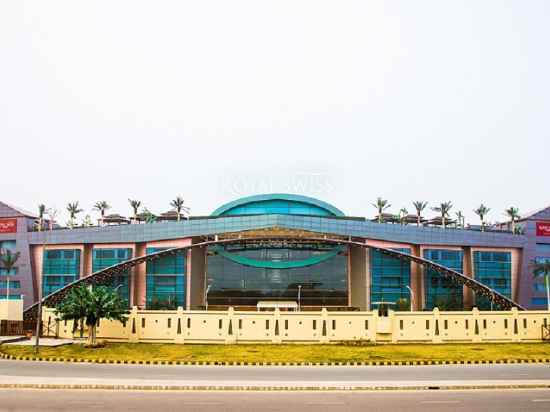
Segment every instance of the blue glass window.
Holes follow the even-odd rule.
[[[511,252],[486,251],[482,252],[474,251],[474,269],[475,279],[489,287],[506,296],[511,297]],[[486,310],[491,309],[491,304],[489,300],[485,298],[476,296],[476,305],[479,309]]]
[[[463,310],[463,287],[450,279],[432,270],[425,270],[424,280],[425,292],[425,309],[432,310],[435,306],[442,310]],[[424,257],[441,265],[462,273],[463,269],[463,255],[462,251],[455,250],[435,249],[428,249],[424,251]]]
[[[407,286],[410,286],[411,265],[409,261],[406,261],[386,255],[373,249],[370,253],[371,291],[371,305],[376,302],[384,302],[397,303],[400,299],[404,299],[410,302],[410,293]],[[395,249],[394,250],[410,254],[411,250],[407,248]]]
[[[132,249],[128,248],[97,248],[93,250],[92,272],[96,272],[106,268],[117,264],[132,258]],[[124,299],[129,305],[129,271],[125,272],[115,276],[104,285],[115,288],[120,297]]]
[[[57,249],[55,250],[45,250],[43,256],[43,280],[42,282],[43,296],[46,296],[56,291],[62,287],[78,279],[80,274],[80,250],[76,249]]]
[[[185,275],[185,258],[184,254],[180,253],[175,255],[165,257],[152,261],[147,262],[146,267],[146,309],[174,309],[185,306],[185,288],[186,284]],[[148,255],[168,248],[147,248],[146,252]]]

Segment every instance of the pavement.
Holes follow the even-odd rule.
[[[71,344],[74,342],[72,339],[68,339],[48,338],[41,337],[39,341],[39,346],[50,347],[56,347]],[[7,345],[30,346],[34,346],[36,343],[36,339],[37,338],[33,337],[29,339],[20,340],[9,342],[4,342],[3,344]]]
[[[0,344],[8,343],[13,342],[17,342],[22,341],[28,339],[24,336],[0,336]]]
[[[345,366],[331,367],[315,366],[309,367],[195,366],[124,365],[0,360],[0,388],[22,388],[29,387],[54,388],[184,390],[312,390],[449,389],[488,388],[550,388],[550,366],[545,364],[454,365],[434,366]]]
[[[326,392],[181,392],[133,391],[106,391],[56,390],[0,389],[0,411],[92,411],[105,410],[118,411],[146,411],[157,410],[165,412],[175,411],[198,412],[236,412],[279,411],[322,412],[326,411],[365,412],[389,411],[396,412],[455,411],[497,411],[501,412],[522,411],[550,411],[550,390],[520,390],[498,391],[491,390],[463,391]]]

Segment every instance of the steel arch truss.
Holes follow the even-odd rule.
[[[304,243],[319,243],[360,247],[378,251],[386,255],[402,260],[417,263],[460,285],[464,285],[474,291],[477,296],[483,296],[493,303],[505,310],[515,307],[521,310],[526,309],[511,299],[492,289],[478,281],[454,270],[427,259],[390,249],[371,245],[358,241],[339,239],[333,239],[326,237],[302,237],[298,238],[265,236],[267,237],[241,238],[214,240],[209,240],[187,246],[171,248],[131,259],[98,271],[69,284],[42,299],[43,306],[54,307],[63,300],[70,290],[81,285],[91,285],[102,284],[138,265],[168,256],[172,256],[186,251],[193,248],[202,248],[214,245],[235,244],[279,242],[289,246]],[[38,303],[34,303],[24,311],[24,320],[35,320],[37,315]]]

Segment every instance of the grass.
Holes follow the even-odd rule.
[[[374,345],[362,346],[334,345],[256,345],[249,344],[229,345],[211,345],[189,344],[182,345],[168,344],[145,344],[109,343],[103,348],[89,349],[77,344],[63,346],[55,348],[41,347],[39,356],[112,361],[166,361],[209,362],[322,362],[416,361],[478,361],[550,359],[550,345],[542,343],[446,344],[435,345],[427,344]],[[3,353],[15,356],[34,356],[32,346],[2,345],[0,349]]]

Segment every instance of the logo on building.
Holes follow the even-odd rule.
[[[550,236],[550,221],[549,223],[543,222],[537,222],[536,225],[536,235],[539,236]]]
[[[13,218],[14,219],[0,219],[0,233],[16,233],[17,231],[17,219]]]

